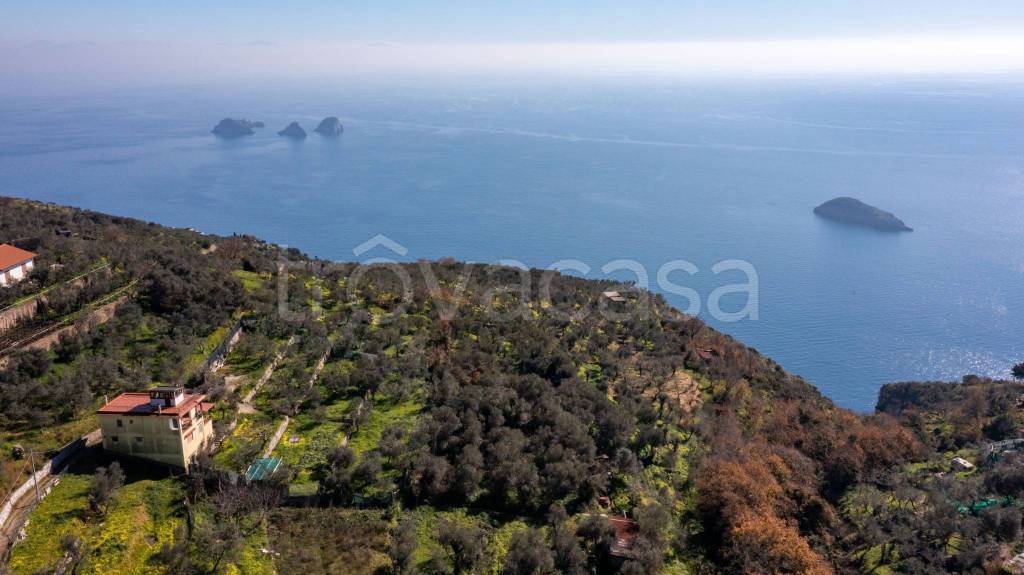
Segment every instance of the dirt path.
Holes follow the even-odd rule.
[[[314,369],[308,384],[307,389],[307,394],[309,390],[311,390],[323,369],[330,354],[330,348],[320,359]]]
[[[267,446],[262,455],[263,458],[268,458],[281,440],[289,424],[290,420],[289,416],[285,416],[284,419],[278,427]]]
[[[295,341],[296,337],[292,336],[283,347],[276,355],[273,361],[269,364],[260,378],[254,387],[242,400],[242,404],[249,405],[256,394],[269,380],[272,376],[276,368],[282,360],[287,350]]]
[[[253,414],[257,412],[251,402],[259,390],[269,381],[288,349],[297,340],[293,335],[282,347],[276,354],[274,358],[266,368],[254,387],[246,395],[238,405],[234,419],[232,420],[223,436],[215,441],[212,451],[216,451],[227,437],[231,435],[237,426],[238,422],[238,415]],[[232,392],[238,381],[237,379],[231,382],[230,388]]]
[[[286,416],[278,427],[274,435],[271,439],[263,453],[262,457],[266,458],[270,456],[282,438],[289,424],[290,420],[290,416]],[[315,366],[312,374],[308,382],[307,391],[311,390],[322,371],[330,354],[330,349],[328,349]]]

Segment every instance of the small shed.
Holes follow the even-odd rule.
[[[606,291],[602,293],[603,297],[604,297],[613,302],[619,303],[623,303],[627,301],[618,291]]]
[[[955,471],[969,471],[974,469],[975,467],[973,464],[964,459],[960,457],[955,457],[951,460],[950,467]]]

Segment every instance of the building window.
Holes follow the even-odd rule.
[[[180,429],[179,420],[175,418],[172,418],[169,420],[170,424],[170,429],[173,430],[178,430]]]
[[[124,427],[123,422],[123,420],[119,419],[116,420],[116,425],[118,428],[122,428]]]
[[[112,435],[111,440],[113,443],[117,443],[119,440],[118,436],[113,436]]]
[[[135,439],[136,443],[140,443],[143,441],[143,437],[141,436],[135,436]]]

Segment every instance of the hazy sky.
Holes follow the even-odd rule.
[[[745,39],[934,34],[956,32],[1024,32],[1024,4],[1019,0],[632,0],[331,0],[142,0],[35,0],[8,2],[0,20],[0,36],[22,40],[81,41],[128,40],[183,41],[326,41],[451,42],[680,41],[700,39]]]
[[[987,72],[1024,69],[1024,0],[707,0],[506,0],[361,0],[357,1],[179,0],[29,0],[7,2],[0,14],[0,77],[45,83],[60,75],[65,81],[200,80],[227,74],[243,77],[324,75],[353,73],[521,71],[698,74]]]

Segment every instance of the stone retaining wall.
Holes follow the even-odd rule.
[[[37,484],[45,481],[51,474],[61,471],[64,464],[68,462],[71,457],[77,454],[86,447],[102,441],[101,431],[97,429],[66,445],[52,458],[39,467],[34,476],[31,476],[15,490],[10,495],[0,506],[0,526],[5,527],[10,519],[16,504],[33,490]]]
[[[22,321],[33,318],[36,314],[40,303],[45,303],[45,296],[41,296],[19,304],[10,306],[0,311],[0,333],[12,328]]]
[[[205,375],[219,370],[225,363],[228,355],[240,339],[242,334],[243,324],[242,319],[238,319],[225,338],[218,346],[208,357],[200,370],[200,374]]]
[[[125,295],[92,311],[86,316],[71,324],[53,326],[53,329],[40,335],[32,336],[30,340],[16,347],[20,350],[40,349],[48,350],[58,343],[61,336],[66,333],[76,333],[82,331],[87,331],[107,321],[112,318],[118,306],[128,300],[129,296]],[[0,362],[0,370],[6,366],[9,357],[1,357]]]

